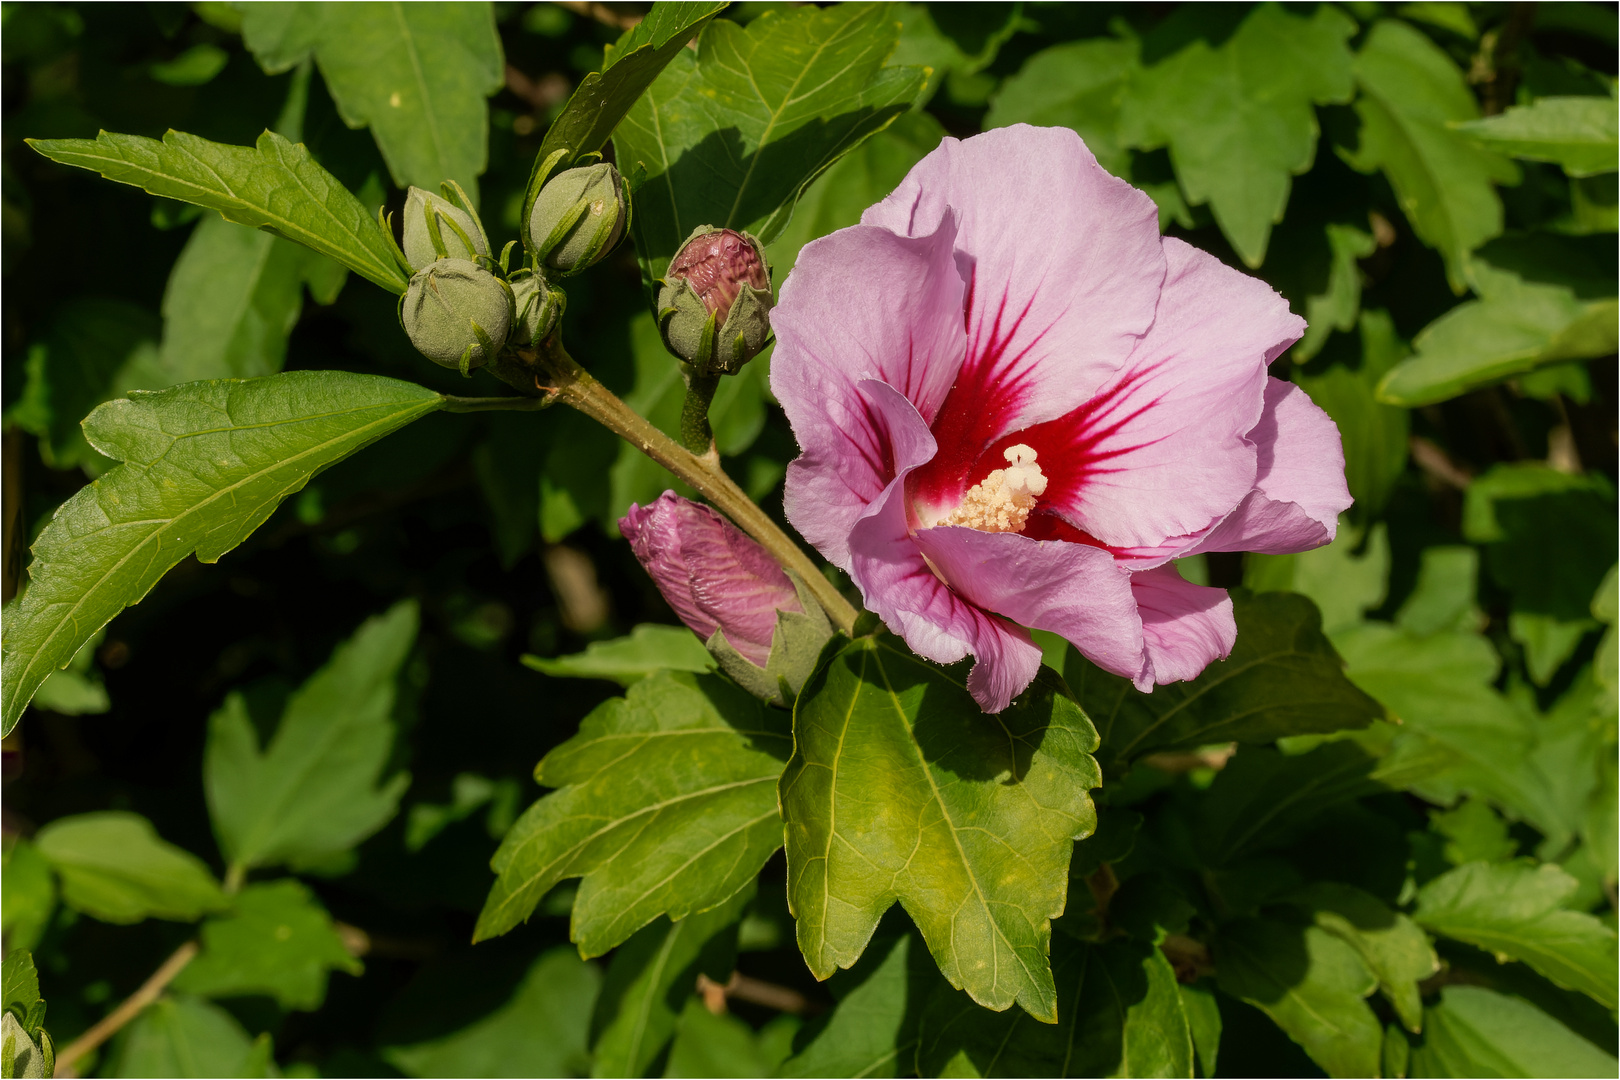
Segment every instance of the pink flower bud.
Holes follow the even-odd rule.
[[[770,289],[769,272],[753,240],[731,229],[719,229],[690,239],[667,268],[665,281],[687,281],[703,303],[708,313],[715,314],[717,324],[724,325],[744,283],[756,290]]]
[[[618,527],[672,609],[705,643],[719,628],[732,648],[762,669],[769,660],[778,611],[801,612],[805,611],[789,578],[766,550],[715,511],[667,491],[646,508],[632,504]]]

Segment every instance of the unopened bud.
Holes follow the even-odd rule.
[[[541,263],[566,275],[581,271],[603,258],[623,237],[629,214],[629,194],[622,178],[613,164],[600,163],[566,170],[547,180],[535,200],[528,223],[530,243]]]
[[[512,282],[514,318],[511,340],[516,345],[536,346],[552,332],[563,310],[566,298],[562,291],[551,287],[540,271],[516,277]]]
[[[464,259],[448,258],[436,260],[414,275],[400,303],[400,320],[413,345],[425,356],[443,366],[468,371],[487,362],[505,344],[512,322],[512,294],[508,286],[493,274]]]
[[[715,511],[667,491],[645,508],[632,504],[618,525],[638,558],[681,620],[702,639],[722,669],[743,687],[768,702],[788,707],[813,671],[823,646],[832,636],[832,627],[802,581],[785,571],[764,548]]]
[[[477,218],[470,210],[447,199],[413,186],[409,191],[403,214],[403,251],[413,270],[420,271],[439,258],[471,260],[480,255],[489,255],[487,238]],[[460,197],[460,188],[450,189]]]
[[[667,349],[704,375],[734,374],[769,343],[771,336],[769,313],[773,303],[769,265],[757,240],[745,233],[703,226],[693,233],[668,267],[658,295],[658,324]]]

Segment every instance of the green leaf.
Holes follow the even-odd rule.
[[[1332,732],[1365,726],[1384,714],[1379,705],[1345,679],[1338,656],[1321,631],[1318,611],[1305,597],[1279,593],[1234,596],[1238,636],[1230,658],[1209,666],[1196,680],[1156,688],[1152,694],[1139,694],[1128,680],[1106,673],[1070,649],[1063,675],[1103,737],[1099,758],[1108,772],[1123,772],[1129,763],[1147,753],[1228,741],[1268,742],[1285,735]]]
[[[38,707],[65,715],[105,714],[111,707],[111,702],[99,673],[93,668],[95,653],[105,635],[104,630],[92,636],[74,655],[65,668],[51,673],[41,685],[35,695],[34,704]]]
[[[215,832],[230,864],[244,869],[281,863],[310,864],[352,848],[392,818],[409,779],[404,772],[378,785],[394,744],[393,712],[398,674],[417,636],[418,616],[415,601],[406,600],[363,624],[288,701],[273,738],[262,752],[243,696],[233,693],[211,718],[204,768],[204,784]]]
[[[98,474],[114,464],[89,446],[79,423],[97,404],[135,389],[160,387],[144,384],[136,370],[153,365],[160,333],[159,322],[148,310],[126,301],[90,296],[68,299],[55,313],[44,339],[30,346],[26,362],[27,383],[21,399],[5,416],[39,438],[41,458],[54,469],[70,469],[81,465]]]
[[[797,1054],[782,1065],[776,1074],[783,1077],[826,1077],[833,1076],[890,1077],[911,1075],[916,1045],[918,1016],[939,979],[931,961],[913,935],[908,933],[892,939],[874,941],[854,968],[834,975],[828,985],[838,1003],[830,1014],[807,1027]]]
[[[1000,48],[1019,31],[1035,28],[1024,16],[1022,4],[952,5],[918,3],[896,3],[890,8],[900,23],[900,35],[891,63],[928,68],[927,80],[916,102],[920,110],[947,79],[956,84],[951,95],[953,104],[969,104],[958,99],[963,84],[960,79],[980,73],[995,60]],[[970,80],[966,85],[976,88],[986,79]],[[971,104],[982,105],[983,97],[979,94]],[[994,78],[986,80],[994,87]]]
[[[1379,985],[1355,949],[1340,938],[1316,926],[1299,927],[1286,923],[1251,918],[1225,923],[1213,944],[1219,989],[1260,1008],[1331,1077],[1378,1076],[1383,1028],[1364,999]]]
[[[397,187],[416,186],[436,191],[441,181],[452,178],[476,198],[477,178],[487,166],[488,116],[486,98],[503,86],[504,60],[489,3],[387,3],[354,5],[302,3],[257,4],[244,9],[243,38],[267,72],[283,71],[313,52],[326,85],[344,121],[351,127],[370,127]]]
[[[787,1057],[800,1022],[796,1017],[783,1015],[770,1020],[757,1034],[748,1024],[733,1016],[712,1014],[697,997],[690,997],[680,1015],[664,1076],[671,1078],[750,1078],[774,1075],[776,1069]]]
[[[1321,612],[1323,630],[1330,636],[1361,622],[1366,612],[1380,606],[1387,596],[1390,556],[1387,526],[1380,522],[1368,530],[1352,526],[1347,517],[1342,517],[1336,538],[1330,545],[1297,554],[1273,555],[1250,553],[1244,559],[1244,585],[1258,592],[1277,590],[1297,592],[1309,598]]]
[[[1412,1051],[1410,1076],[1522,1076],[1607,1077],[1615,1074],[1620,1062],[1528,1002],[1478,986],[1448,985],[1441,989],[1441,1001],[1425,1010],[1425,1038]]]
[[[663,913],[676,920],[715,907],[746,886],[783,840],[774,787],[791,747],[784,715],[718,677],[660,672],[632,686],[626,696],[605,702],[582,721],[579,734],[550,752],[535,769],[539,784],[561,789],[535,802],[511,828],[491,864],[498,877],[477,923],[475,941],[503,934],[528,918],[542,897],[560,880],[583,876],[572,914],[572,937],[585,956],[601,955]]]
[[[1417,583],[1395,616],[1396,625],[1420,638],[1447,631],[1467,631],[1479,628],[1481,617],[1475,604],[1480,556],[1476,547],[1441,545],[1426,548],[1421,552]]]
[[[1268,747],[1243,748],[1217,775],[1201,807],[1197,825],[1201,852],[1211,865],[1225,864],[1254,851],[1285,845],[1311,825],[1315,816],[1327,808],[1385,789],[1372,778],[1378,760],[1353,741],[1337,741],[1291,757]]]
[[[1021,1012],[989,1013],[957,992],[941,987],[922,1019],[920,1059],[924,1076],[975,1075],[986,1077],[1190,1077],[1194,1070],[1191,1032],[1174,972],[1163,953],[1151,944],[1125,941],[1089,945],[1060,934],[1053,942],[1053,966],[1058,988],[1058,1019],[1055,1025],[1039,1024]]]
[[[1418,984],[1440,970],[1439,960],[1423,931],[1406,915],[1390,910],[1381,900],[1359,889],[1339,883],[1317,882],[1291,894],[1284,901],[1305,911],[1317,926],[1352,946],[1377,978],[1380,989],[1407,1028],[1415,1033],[1422,1029],[1422,1004]]]
[[[1301,363],[1316,355],[1334,330],[1345,332],[1355,328],[1360,308],[1362,289],[1362,273],[1358,260],[1373,254],[1378,247],[1372,234],[1354,226],[1328,222],[1324,229],[1331,260],[1325,291],[1307,296],[1305,314],[1308,326],[1304,335],[1294,346],[1291,355]]]
[[[1356,78],[1363,92],[1354,105],[1361,120],[1359,147],[1344,153],[1348,161],[1363,173],[1383,169],[1416,236],[1442,254],[1453,291],[1461,293],[1467,285],[1471,251],[1502,231],[1502,207],[1492,183],[1517,184],[1520,172],[1509,160],[1476,147],[1449,125],[1478,118],[1478,105],[1460,70],[1446,53],[1415,29],[1393,19],[1376,22],[1356,58]]]
[[[1617,1002],[1616,974],[1618,959],[1615,932],[1592,916],[1562,907],[1578,887],[1578,881],[1554,864],[1532,866],[1522,862],[1501,864],[1469,863],[1430,881],[1419,893],[1415,920],[1431,931],[1484,948],[1503,960],[1520,960],[1560,986],[1586,993],[1612,1010]]]
[[[703,645],[688,628],[653,624],[639,624],[627,637],[589,644],[583,652],[550,659],[527,655],[521,659],[526,666],[554,677],[592,678],[612,680],[627,687],[658,671],[667,670],[707,673],[715,670],[715,662]]]
[[[647,174],[636,194],[635,241],[646,281],[657,280],[690,231],[703,224],[747,230],[768,244],[786,224],[802,191],[820,172],[908,108],[924,83],[921,69],[882,66],[896,42],[897,27],[884,5],[851,3],[827,9],[802,8],[787,12],[767,11],[745,28],[721,19],[707,24],[695,54],[682,50],[631,109],[613,135],[618,163],[627,173],[643,165]]]
[[[1065,126],[1077,132],[1105,169],[1117,176],[1129,178],[1131,159],[1119,136],[1119,113],[1129,78],[1139,67],[1140,42],[1133,40],[1095,39],[1062,43],[1035,53],[1016,74],[1005,79],[993,97],[983,125],[986,129],[1020,123],[1038,126]]]
[[[63,903],[107,923],[137,923],[149,917],[191,922],[229,903],[206,865],[196,856],[161,839],[147,818],[123,811],[104,811],[57,819],[40,830],[34,843],[58,875]]]
[[[96,139],[26,140],[36,151],[60,163],[93,170],[112,180],[137,186],[151,193],[217,210],[226,220],[276,233],[333,259],[393,293],[403,293],[408,283],[389,240],[365,206],[310,156],[307,149],[267,130],[259,136],[255,148],[227,145],[171,130],[160,140],[102,131]]]
[[[1183,983],[1180,987],[1184,1009],[1187,1015],[1199,1069],[1204,1077],[1215,1077],[1222,1030],[1222,1019],[1212,986],[1207,982],[1202,981],[1192,984]]]
[[[602,981],[600,969],[564,946],[550,949],[537,959],[509,1001],[487,1016],[450,1035],[427,1042],[384,1049],[383,1057],[409,1075],[423,1077],[463,1076],[516,1077],[580,1076],[590,1071],[586,1040],[590,1017]]]
[[[724,986],[730,977],[736,960],[737,924],[756,893],[753,888],[744,888],[722,905],[671,923],[663,918],[641,929],[613,954],[591,1024],[593,1035],[593,1077],[639,1077],[645,1073],[675,1033],[682,1002],[691,997],[699,973]]]
[[[1500,862],[1513,858],[1517,853],[1519,844],[1509,834],[1507,823],[1484,800],[1467,798],[1457,808],[1447,811],[1429,811],[1431,829],[1447,839],[1441,853],[1454,866],[1476,861]]]
[[[1534,281],[1475,260],[1471,273],[1480,298],[1459,304],[1420,331],[1413,343],[1417,354],[1392,368],[1378,386],[1378,398],[1387,403],[1411,407],[1435,403],[1554,363],[1599,357],[1615,353],[1620,336],[1616,331],[1620,303],[1613,299],[1582,301],[1567,285]]]
[[[725,2],[662,2],[655,4],[645,17],[605,50],[602,71],[586,74],[548,129],[535,159],[542,163],[559,149],[569,152],[556,168],[566,168],[581,155],[600,150],[629,110],[676,55],[726,6]],[[526,223],[530,206],[524,207],[523,217]]]
[[[1013,707],[993,717],[983,713],[964,689],[961,669],[939,669],[884,641],[867,638],[850,643],[807,683],[794,710],[795,755],[781,778],[780,799],[787,826],[788,891],[800,946],[813,974],[822,979],[858,960],[884,912],[898,900],[917,924],[947,979],[986,1007],[1003,1010],[1015,1002],[1047,1023],[1057,1020],[1056,992],[1046,960],[1051,920],[1063,912],[1073,840],[1091,834],[1097,820],[1087,790],[1099,785],[1092,725],[1046,669]]]
[[[270,1036],[266,1033],[255,1040],[229,1012],[209,1002],[184,995],[162,997],[138,1015],[115,1040],[104,1075],[114,1077],[171,1077],[178,1078],[263,1077],[275,1075]]]
[[[198,223],[171,272],[163,300],[164,334],[156,375],[165,385],[206,379],[259,377],[279,372],[285,359],[288,338],[301,313],[304,282],[327,260],[274,235],[236,225],[211,215]]]
[[[12,1012],[21,1019],[26,1019],[40,1000],[40,995],[36,966],[28,950],[13,947],[0,966],[0,986],[3,990],[3,1001],[0,1005],[0,1011]]]
[[[1385,310],[1362,312],[1359,320],[1362,345],[1361,365],[1354,369],[1338,363],[1313,376],[1296,372],[1294,379],[1333,420],[1339,429],[1344,448],[1346,480],[1362,520],[1379,516],[1406,468],[1410,416],[1406,410],[1383,403],[1375,393],[1382,377],[1408,353],[1395,332],[1393,321]]]
[[[171,60],[151,64],[148,70],[152,78],[160,82],[174,86],[198,86],[207,84],[224,69],[229,59],[229,54],[218,46],[204,43],[193,46]]]
[[[10,950],[34,950],[44,933],[55,910],[57,895],[56,883],[49,864],[32,841],[19,837],[10,842],[5,850],[3,870],[4,888],[0,890],[0,929]]]
[[[1613,97],[1543,97],[1526,106],[1511,106],[1502,114],[1455,125],[1463,134],[1492,151],[1523,159],[1558,163],[1570,177],[1586,177],[1615,172],[1620,166],[1620,126]]]
[[[1247,265],[1257,268],[1264,259],[1272,225],[1283,219],[1292,177],[1311,169],[1319,129],[1312,105],[1348,101],[1352,93],[1352,57],[1346,42],[1356,31],[1355,22],[1333,7],[1321,6],[1308,18],[1291,15],[1275,4],[1256,7],[1226,41],[1214,47],[1199,39],[1133,78],[1122,104],[1121,127],[1124,142],[1146,149],[1168,146],[1177,177],[1190,203],[1208,203],[1225,236]]]
[[[306,886],[291,878],[248,886],[232,899],[231,912],[205,921],[201,928],[202,951],[179,974],[172,985],[175,990],[207,997],[226,997],[261,994],[273,997],[286,1009],[315,1010],[325,1001],[328,971],[336,970],[359,976],[363,966],[348,953],[329,916]]]
[[[9,732],[45,676],[68,663],[80,646],[123,608],[141,600],[169,568],[194,551],[200,562],[213,563],[261,525],[282,501],[325,468],[441,405],[441,396],[425,388],[392,379],[334,371],[302,371],[259,379],[193,383],[103,404],[84,421],[85,433],[97,450],[124,463],[65,501],[33,545],[29,588],[7,611],[4,653],[4,730]]]

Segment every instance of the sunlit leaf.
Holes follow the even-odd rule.
[[[124,811],[105,811],[56,819],[40,831],[34,843],[59,877],[63,903],[110,923],[134,923],[153,917],[189,922],[228,903],[212,873],[198,857],[161,839],[147,818]]]
[[[259,1077],[273,1075],[274,1061],[269,1034],[254,1039],[230,1013],[210,1002],[184,995],[163,996],[142,1012],[118,1036],[111,1048],[105,1075],[116,1077],[172,1077],[176,1078]]]
[[[1520,158],[1558,163],[1571,177],[1587,177],[1620,170],[1620,124],[1613,98],[1583,97],[1543,97],[1526,106],[1510,106],[1504,113],[1456,125],[1463,134],[1493,151]]]
[[[1441,989],[1440,1001],[1425,1010],[1425,1037],[1411,1055],[1412,1076],[1610,1076],[1620,1065],[1613,1054],[1598,1048],[1525,1000],[1476,986],[1450,985]]]
[[[525,656],[522,661],[531,668],[554,677],[595,678],[612,680],[626,687],[659,670],[688,671],[702,673],[715,670],[715,661],[693,633],[684,627],[649,624],[640,624],[625,638],[590,643],[582,653],[552,658]]]

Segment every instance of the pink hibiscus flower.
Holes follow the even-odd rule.
[[[1161,238],[1151,198],[1105,172],[1073,131],[1018,126],[942,143],[856,225],[805,246],[772,314],[777,345],[770,378],[803,452],[789,467],[785,496],[788,519],[829,561],[849,573],[870,608],[919,655],[943,664],[976,657],[967,687],[986,712],[1000,712],[1033,680],[1042,656],[1025,627],[1055,631],[1102,668],[1133,680],[1139,689],[1192,678],[1231,650],[1237,631],[1226,592],[1185,582],[1170,560],[1206,551],[1298,552],[1330,542],[1349,499],[1338,430],[1301,390],[1266,369],[1306,328],[1269,286],[1178,240]]]

